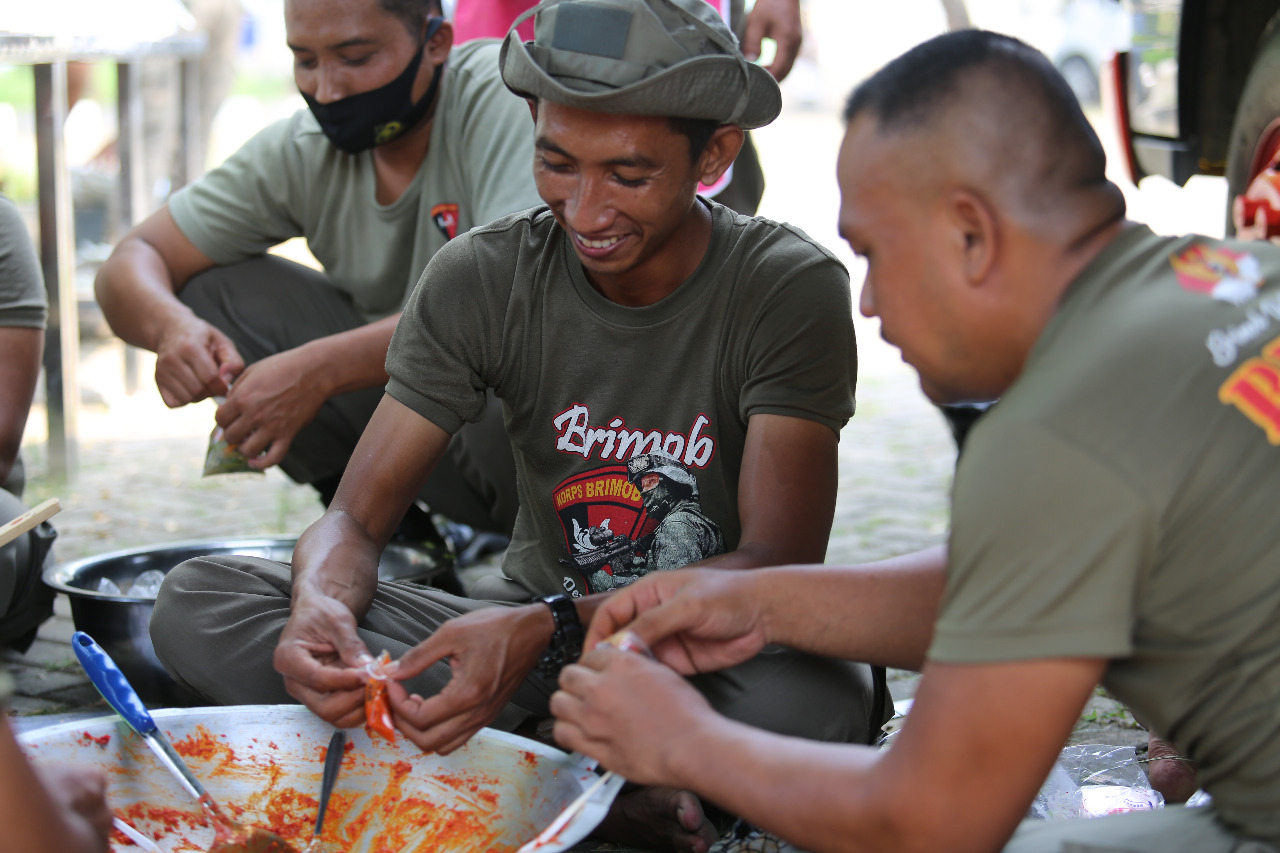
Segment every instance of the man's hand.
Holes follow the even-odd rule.
[[[320,717],[338,727],[349,728],[364,722],[364,686],[366,678],[364,667],[373,658],[356,631],[356,620],[350,609],[339,600],[316,593],[300,593],[294,597],[290,617],[280,637],[273,658],[274,667],[284,678],[286,690]]]
[[[633,652],[602,647],[585,654],[579,664],[566,667],[560,675],[560,689],[552,696],[550,708],[556,719],[555,738],[562,747],[589,755],[602,765],[639,784],[679,785],[674,759],[697,751],[702,727],[716,724],[718,717],[703,696],[672,670]]]
[[[731,667],[754,657],[768,642],[757,595],[751,591],[759,579],[758,573],[704,569],[686,569],[676,572],[656,572],[615,593],[596,610],[588,629],[584,647],[591,649],[604,638],[626,627],[648,645],[657,659],[678,672],[687,675]]]
[[[389,696],[398,729],[424,750],[446,754],[458,748],[502,711],[526,676],[531,672],[549,641],[554,625],[548,609],[540,603],[517,608],[485,608],[445,622],[433,635],[400,658],[389,672],[394,680],[389,686]],[[450,681],[440,693],[427,699],[409,693],[398,683],[447,658],[452,672]]]
[[[211,324],[192,316],[169,327],[156,344],[157,359],[155,374],[156,384],[164,403],[172,409],[210,397],[225,395],[236,377],[244,370],[244,362],[232,341]]]
[[[799,52],[803,38],[803,30],[799,5],[799,0],[757,0],[747,17],[743,43],[743,53],[750,62],[759,58],[762,38],[770,38],[777,44],[774,60],[766,69],[779,81],[783,80],[791,69]]]
[[[67,835],[75,845],[72,849],[78,853],[108,853],[113,814],[106,801],[106,778],[99,769],[80,766],[48,766],[36,768],[39,778],[60,817]]]
[[[237,447],[255,469],[264,470],[282,461],[293,439],[304,426],[312,421],[330,395],[318,374],[317,364],[300,347],[264,358],[245,369],[227,395],[226,402],[217,410],[216,421],[223,429],[227,441]]]

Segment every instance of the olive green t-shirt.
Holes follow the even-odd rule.
[[[944,663],[976,663],[1067,657],[1109,657],[1104,685],[1142,720],[1194,759],[1226,825],[1241,835],[1280,843],[1280,467],[1280,249],[1271,245],[1156,236],[1144,227],[1130,227],[1074,281],[1012,388],[973,430],[959,463],[955,480],[948,585],[929,658]]]
[[[47,300],[41,271],[33,242],[19,211],[9,198],[0,194],[0,326],[44,329],[47,316]]]
[[[533,124],[526,101],[507,90],[499,75],[497,41],[481,39],[453,50],[445,67],[427,155],[412,184],[391,205],[378,204],[372,151],[346,154],[330,144],[308,109],[263,129],[226,162],[170,198],[169,208],[177,225],[199,250],[219,265],[249,259],[290,238],[303,236],[333,284],[350,295],[357,311],[370,321],[398,312],[430,257],[450,239],[474,226],[540,203],[533,180]]]
[[[749,417],[769,413],[814,420],[838,432],[853,412],[856,356],[848,273],[831,254],[796,229],[708,203],[714,219],[709,248],[696,272],[670,295],[650,307],[628,308],[607,300],[590,285],[564,233],[545,207],[507,217],[454,240],[431,260],[399,323],[387,359],[390,395],[450,433],[481,415],[488,387],[501,399],[517,465],[520,508],[503,572],[532,593],[581,595],[623,584],[648,564],[642,554],[622,555],[605,567],[574,562],[601,542],[601,529],[634,541],[671,534],[692,557],[736,548],[740,532],[737,508],[739,472]],[[667,506],[670,514],[651,518],[626,470],[629,459],[663,452],[667,474],[697,484],[693,500]]]

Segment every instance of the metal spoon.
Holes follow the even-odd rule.
[[[345,732],[339,728],[333,735],[327,748],[316,821],[312,838],[303,853],[311,853],[318,849],[327,807],[342,760],[346,737]]]

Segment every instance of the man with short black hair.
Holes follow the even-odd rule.
[[[426,261],[458,233],[539,202],[527,165],[532,150],[526,106],[506,90],[496,69],[498,44],[479,42],[452,49],[452,27],[442,18],[439,0],[287,0],[283,11],[297,86],[308,108],[259,132],[223,164],[177,194],[123,238],[97,276],[97,296],[114,331],[131,344],[156,352],[156,387],[171,408],[223,395],[215,417],[226,438],[258,471],[278,464],[293,480],[313,485],[327,506],[360,434],[382,395],[385,355],[398,316]],[[494,405],[488,418],[462,432],[419,497],[434,511],[476,528],[509,533],[516,511],[514,472],[499,413]],[[323,272],[263,252],[292,237],[305,237]],[[403,533],[435,538],[429,517],[415,504]]]
[[[768,643],[923,672],[903,731],[886,751],[786,739],[722,718],[663,665],[602,646],[564,670],[553,702],[557,740],[637,782],[689,788],[804,850],[1047,853],[1261,853],[1280,849],[1280,724],[1274,687],[1280,683],[1280,531],[1274,505],[1280,474],[1280,250],[1270,245],[1159,235],[1126,220],[1123,196],[1105,177],[1103,149],[1068,87],[1043,55],[1006,36],[970,30],[933,39],[887,65],[853,94],[839,164],[842,236],[868,263],[860,306],[919,373],[922,388],[935,403],[1000,399],[973,428],[956,468],[949,544],[943,549],[865,566],[655,574],[615,594],[596,611],[586,647],[626,628],[678,673],[704,672],[746,659]],[[1213,805],[1098,818],[1021,822],[1098,682],[1196,762]]]
[[[732,163],[746,129],[768,124],[781,111],[780,91],[768,72],[746,62],[714,8],[700,0],[550,0],[540,5],[534,42],[507,37],[500,62],[506,85],[529,99],[535,126],[534,176],[545,206],[498,220],[453,241],[431,260],[401,320],[388,357],[389,389],[358,446],[330,509],[299,541],[291,567],[249,558],[196,560],[173,571],[157,603],[156,620],[185,627],[206,642],[167,650],[166,662],[194,689],[222,701],[277,701],[293,696],[339,726],[360,723],[369,653],[387,647],[397,658],[389,693],[398,728],[426,750],[453,751],[485,724],[512,726],[527,716],[544,717],[559,665],[576,658],[582,628],[604,596],[590,595],[647,561],[658,522],[629,478],[629,461],[662,455],[677,461],[696,484],[701,513],[716,527],[703,563],[741,570],[778,562],[821,563],[834,513],[839,431],[853,412],[856,355],[847,272],[831,254],[791,226],[739,215],[696,194]],[[516,458],[521,506],[502,572],[469,600],[376,581],[376,560],[400,513],[461,425],[480,416],[488,388],[500,399]],[[885,691],[868,667],[772,648],[728,672],[693,679],[699,690],[725,714],[787,735],[870,743],[885,718]],[[678,789],[643,789],[620,800],[606,833],[650,849],[705,851],[716,836],[697,799]],[[704,143],[693,140],[689,122],[712,128]],[[612,537],[581,535],[607,527]]]

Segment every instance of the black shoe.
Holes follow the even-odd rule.
[[[465,591],[455,571],[457,561],[450,543],[442,536],[426,506],[421,501],[415,501],[408,510],[390,539],[389,543],[412,548],[426,556],[429,567],[424,573],[425,585],[432,586],[454,595],[465,596]]]
[[[510,543],[509,537],[489,531],[478,531],[468,525],[451,521],[441,516],[437,516],[434,521],[454,554],[457,567],[464,568],[474,565],[487,555],[500,552],[506,549]]]

